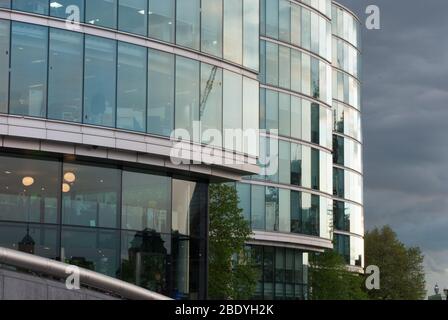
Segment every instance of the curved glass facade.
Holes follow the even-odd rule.
[[[333,133],[333,159],[334,167],[333,171],[334,193],[335,199],[333,205],[334,227],[335,231],[334,238],[335,250],[342,254],[348,265],[364,268],[363,238],[364,232],[362,151],[361,110],[360,80],[361,67],[360,38],[360,24],[356,17],[340,5],[333,4],[332,8],[333,58],[333,114],[334,120]]]
[[[50,16],[63,19],[72,18],[74,13],[79,16],[79,22],[124,32],[178,45],[193,50],[202,52],[257,71],[258,67],[258,33],[259,28],[258,15],[258,0],[166,0],[162,1],[156,0],[36,0],[32,1],[22,0],[5,0],[0,2],[0,7],[31,13]]]
[[[190,141],[230,151],[231,155],[258,157],[260,172],[235,183],[245,217],[255,232],[254,241],[248,245],[262,274],[256,298],[307,299],[307,253],[333,248],[344,255],[348,264],[363,267],[363,224],[361,103],[359,22],[349,11],[330,0],[48,0],[30,1],[0,1],[0,12],[15,12],[14,16],[2,15],[0,22],[0,116],[13,119],[26,118],[48,119],[53,124],[66,124],[130,136],[129,140],[162,138],[154,150],[145,150],[158,156],[170,148],[163,144],[175,129],[186,129]],[[139,166],[124,156],[106,161],[107,153],[81,158],[54,151],[29,158],[19,145],[0,149],[0,229],[0,245],[31,251],[21,239],[33,239],[33,253],[83,266],[180,299],[204,298],[206,294],[206,245],[207,189],[213,166],[187,176],[188,169],[154,161]],[[235,136],[212,139],[203,133],[210,129],[221,133],[227,129],[261,129],[258,151],[246,142],[234,143]],[[64,19],[78,18],[82,28],[67,28]],[[233,169],[228,169],[228,180],[236,180]],[[256,237],[269,235],[271,240]]]
[[[258,130],[259,100],[259,0],[84,0],[0,1],[0,116],[7,122],[27,120],[30,127],[19,135],[25,142],[57,146],[31,154],[13,138],[8,146],[2,144],[0,151],[0,245],[62,261],[127,281],[177,299],[204,299],[207,295],[207,243],[208,185],[212,179],[211,166],[204,166],[201,172],[172,164],[166,154],[170,149],[169,138],[175,129],[185,129],[189,136],[187,140],[255,158],[259,152],[245,144],[235,143],[225,135],[212,139],[204,133],[211,129],[221,133],[225,129]],[[61,133],[70,136],[87,129],[92,133],[90,142],[75,140],[70,147],[66,139],[55,143],[54,138],[33,135],[48,125],[73,128]],[[98,147],[93,140],[109,139],[117,135],[126,136],[129,144],[135,145],[142,141],[155,141],[153,145],[128,149],[138,152],[135,160],[116,145]],[[218,175],[231,179],[251,170],[225,168]],[[85,148],[84,152],[70,152],[70,148]],[[12,135],[2,127],[0,135]],[[39,123],[44,127],[30,128]]]
[[[232,129],[258,129],[255,122],[243,114],[258,114],[258,101],[247,97],[258,96],[258,82],[253,79],[217,66],[161,51],[128,43],[70,31],[14,21],[0,20],[0,28],[5,31],[0,42],[0,69],[11,69],[9,84],[6,77],[1,80],[3,90],[9,87],[9,102],[5,91],[0,111],[11,114],[44,118],[120,129],[169,137],[174,129],[186,129],[192,141],[194,137],[193,123],[200,120],[203,130],[214,129],[222,132],[224,119],[238,117],[238,122],[232,120]],[[243,153],[243,147],[222,140],[214,140],[215,146],[228,148]],[[230,94],[239,96],[239,100],[225,99]],[[195,142],[203,142],[198,137]]]

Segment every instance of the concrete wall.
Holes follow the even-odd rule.
[[[43,279],[37,276],[6,270],[0,269],[0,300],[119,300],[116,298],[90,290],[85,289],[77,290],[69,290],[65,287],[65,283],[51,280]]]

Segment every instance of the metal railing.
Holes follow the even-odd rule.
[[[117,295],[125,299],[136,300],[173,300],[168,297],[142,288],[132,284],[82,268],[76,267],[79,272],[79,279],[81,285],[101,290],[107,293]],[[0,247],[0,264],[21,268],[38,273],[62,279],[66,279],[70,274],[73,266],[57,261],[14,250]]]

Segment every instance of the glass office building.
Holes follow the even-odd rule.
[[[255,299],[306,299],[308,290],[307,272],[309,254],[333,248],[343,256],[352,271],[363,272],[363,238],[364,230],[362,198],[362,149],[360,107],[360,56],[359,43],[360,23],[349,10],[328,0],[313,1],[260,0],[260,128],[265,129],[260,137],[260,154],[259,163],[262,168],[261,174],[251,176],[236,184],[244,215],[251,224],[254,235],[248,246],[262,275],[257,288]]]
[[[206,299],[207,279],[208,187],[210,182],[235,180],[258,172],[256,152],[220,137],[210,142],[206,130],[241,129],[258,129],[259,0],[31,0],[1,1],[0,9],[0,246],[16,249],[77,265],[130,282],[177,299]],[[172,161],[172,151],[180,140],[200,156],[212,148],[214,157],[223,159],[213,164],[183,162],[179,165]],[[183,129],[187,136],[171,135],[175,129]],[[223,161],[228,158],[239,158],[239,164]],[[192,156],[181,153],[180,160],[189,160]],[[201,122],[198,133],[194,125]]]
[[[362,148],[360,110],[360,79],[359,22],[350,11],[328,0],[0,0],[0,245],[78,265],[180,299],[202,299],[207,295],[208,185],[215,182],[234,181],[240,198],[240,206],[255,233],[248,245],[262,274],[255,298],[307,299],[307,254],[335,247],[355,269],[363,267]],[[232,136],[209,137],[208,130],[223,131],[228,129],[262,131],[257,138],[258,149],[245,142],[236,144]],[[172,151],[180,142],[194,150],[180,156],[184,160],[213,155],[215,162],[173,163]]]

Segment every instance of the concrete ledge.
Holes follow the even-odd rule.
[[[326,249],[333,249],[333,245],[331,240],[323,238],[289,233],[272,232],[260,231],[254,231],[253,234],[252,240],[249,241],[248,244],[268,246],[281,247],[291,248],[309,251],[321,252]]]
[[[161,137],[135,132],[130,132],[112,128],[95,127],[83,124],[69,123],[45,119],[8,115],[0,115],[1,128],[0,133],[0,147],[67,154],[101,158],[134,163],[148,164],[183,171],[189,171],[195,173],[233,180],[241,180],[242,176],[257,174],[259,170],[256,157],[241,154],[237,154],[216,148],[185,141],[173,141],[166,137]],[[177,150],[182,164],[177,165],[171,162],[171,151],[174,147]],[[204,157],[211,165],[203,163],[195,165],[194,160],[200,160]]]

